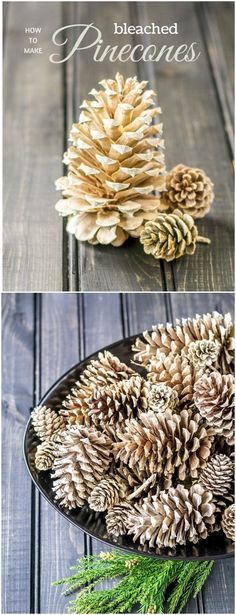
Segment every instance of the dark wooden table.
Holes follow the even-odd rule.
[[[2,609],[4,613],[65,613],[69,599],[61,597],[61,588],[50,587],[52,581],[66,576],[71,565],[85,553],[96,553],[105,548],[101,543],[90,539],[64,519],[40,496],[32,484],[23,460],[22,447],[24,430],[29,414],[29,408],[38,403],[40,397],[60,375],[85,356],[120,338],[150,328],[152,324],[177,317],[184,317],[216,309],[233,313],[233,294],[136,294],[55,294],[36,295],[26,294],[4,294],[3,299],[3,520],[3,604]],[[207,584],[197,599],[189,603],[187,613],[234,613],[234,563],[232,558],[217,562]]]
[[[5,60],[4,64],[5,136],[4,290],[13,291],[89,290],[96,291],[208,290],[221,291],[233,290],[233,171],[232,162],[233,140],[233,2],[100,2],[5,2]],[[53,207],[59,196],[54,189],[54,180],[63,173],[62,155],[67,146],[67,140],[72,122],[78,119],[79,105],[100,79],[113,76],[118,69],[127,77],[136,73],[140,79],[148,79],[151,88],[158,92],[158,102],[163,108],[164,133],[166,144],[166,160],[168,169],[180,162],[202,167],[215,183],[216,198],[211,212],[206,219],[199,222],[199,233],[208,235],[213,240],[210,248],[200,245],[194,256],[183,258],[173,264],[156,261],[150,256],[145,255],[138,240],[130,240],[121,248],[94,246],[80,243],[68,236],[62,221]],[[159,35],[151,40],[159,46],[197,42],[202,55],[195,63],[141,62],[112,63],[105,59],[102,63],[94,63],[90,48],[64,64],[51,64],[47,57],[56,50],[51,41],[52,33],[63,24],[95,23],[101,30],[106,44],[118,44],[113,32],[113,23],[148,24],[152,22],[167,25],[178,22],[179,34],[175,36]],[[43,28],[38,40],[43,50],[43,55],[23,55],[26,39],[24,29],[28,24]],[[146,36],[119,35],[119,45],[142,43],[145,47],[150,43]]]

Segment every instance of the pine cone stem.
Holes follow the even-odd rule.
[[[198,235],[196,240],[197,242],[198,243],[211,244],[211,240],[209,238],[201,236]]]

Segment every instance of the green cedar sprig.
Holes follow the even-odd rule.
[[[71,568],[74,574],[55,583],[52,585],[65,585],[64,595],[79,591],[74,600],[69,603],[69,612],[76,613],[130,613],[139,606],[139,613],[164,613],[167,606],[168,613],[180,613],[191,597],[196,597],[206,580],[215,562],[211,561],[202,562],[194,561],[189,562],[170,560],[161,560],[144,556],[128,555],[116,550],[93,556],[87,556],[79,560],[78,564]],[[108,579],[117,579],[116,583],[109,589],[96,589],[96,585]]]

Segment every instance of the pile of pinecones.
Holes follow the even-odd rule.
[[[197,542],[212,533],[222,529],[228,539],[234,540],[234,380],[233,371],[234,349],[233,327],[230,315],[215,313],[179,320],[172,324],[154,326],[151,333],[144,332],[142,339],[137,339],[133,347],[134,355],[132,365],[138,364],[146,370],[146,378],[107,351],[99,354],[97,359],[90,362],[73,389],[63,402],[59,412],[44,406],[36,407],[32,413],[32,423],[40,441],[35,456],[35,466],[40,471],[51,470],[52,486],[55,498],[63,508],[69,510],[82,507],[87,501],[91,510],[105,512],[107,531],[110,536],[133,535],[133,540],[157,549]]]

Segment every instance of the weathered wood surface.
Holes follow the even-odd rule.
[[[55,294],[43,295],[11,294],[3,296],[3,515],[3,554],[2,612],[7,613],[65,613],[68,599],[61,596],[61,588],[51,587],[51,582],[67,575],[70,566],[85,553],[95,553],[105,549],[101,542],[89,539],[60,516],[38,493],[32,486],[22,457],[22,444],[24,429],[30,408],[39,401],[40,397],[61,374],[83,357],[124,336],[148,329],[156,322],[164,322],[176,317],[189,316],[215,309],[233,312],[233,294],[142,294],[138,293],[128,294]],[[234,613],[233,596],[234,572],[233,559],[218,561],[208,582],[199,597],[188,605],[187,613]]]
[[[88,290],[96,291],[233,290],[233,178],[232,155],[233,113],[233,2],[100,2],[9,3],[5,29],[5,123],[4,244],[4,289],[13,291]],[[182,258],[174,264],[161,263],[146,255],[137,240],[129,240],[122,248],[102,247],[78,243],[65,232],[65,225],[54,210],[57,195],[54,190],[54,180],[62,174],[62,158],[72,121],[78,119],[80,102],[100,79],[114,74],[117,70],[149,80],[163,109],[167,167],[170,168],[181,161],[204,168],[215,183],[215,203],[207,218],[199,222],[199,231],[210,236],[212,244],[209,248],[200,244],[194,256]],[[197,41],[202,54],[195,63],[140,62],[136,63],[93,63],[91,49],[76,55],[65,65],[50,64],[48,57],[52,49],[51,36],[56,27],[71,23],[94,23],[101,28],[106,44],[117,44],[117,39],[113,34],[114,21],[121,23],[143,24],[153,22],[164,24],[178,23],[179,34],[174,37],[159,35],[155,41],[159,45]],[[44,52],[41,56],[22,55],[25,41],[24,28],[28,23],[43,27],[40,37]],[[119,35],[119,45],[138,42],[147,45],[149,41],[146,36]]]

